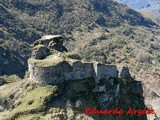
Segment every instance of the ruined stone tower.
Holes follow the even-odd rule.
[[[32,53],[32,57],[28,60],[28,64],[30,75],[30,79],[35,82],[37,83],[44,84],[60,84],[64,82],[65,81],[83,81],[91,79],[95,81],[98,84],[102,79],[105,80],[112,79],[110,78],[117,79],[118,77],[118,73],[119,73],[116,66],[114,65],[107,65],[99,63],[94,62],[82,62],[78,54],[67,52],[67,50],[63,45],[63,36],[59,35],[47,35],[36,41],[35,41]]]

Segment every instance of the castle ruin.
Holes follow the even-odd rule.
[[[67,52],[67,50],[63,45],[63,36],[59,35],[47,35],[36,41],[35,41],[32,53],[32,57],[28,60],[28,64],[30,75],[30,79],[35,82],[41,84],[60,84],[64,82],[65,81],[84,81],[90,79],[94,79],[95,83],[98,84],[102,79],[107,80],[112,79],[116,79],[121,75],[122,79],[125,74],[127,74],[129,78],[130,76],[128,69],[125,66],[121,71],[118,71],[117,66],[113,65],[108,65],[95,62],[83,62],[77,54]],[[128,78],[123,78],[126,79]]]

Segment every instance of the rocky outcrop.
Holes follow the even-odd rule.
[[[63,45],[63,38],[65,38],[61,35],[44,35],[46,36],[42,36],[42,38],[38,40],[37,39],[34,43],[34,46],[41,45],[43,45],[52,49],[56,50],[60,52],[65,52],[63,51],[67,52],[67,50]]]
[[[67,50],[63,45],[63,36],[59,35],[44,35],[46,36],[42,36],[42,38],[38,40],[35,41],[33,45],[34,45],[32,52],[32,58],[37,59],[42,59],[46,58],[49,54],[57,54],[59,52],[67,52]]]
[[[46,47],[43,45],[38,45],[34,47],[32,53],[32,57],[36,59],[43,59],[47,57],[50,53],[50,50]]]

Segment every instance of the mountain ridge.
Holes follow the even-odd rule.
[[[37,5],[32,2],[27,1],[17,0],[18,1],[7,2],[9,1],[1,2],[1,10],[3,15],[1,17],[1,25],[8,28],[10,25],[11,29],[10,30],[12,35],[14,32],[14,36],[18,39],[21,39],[26,41],[29,42],[28,40],[29,38],[32,42],[40,36],[43,35],[38,33],[39,32],[51,33],[55,33],[57,27],[60,29],[56,31],[58,32],[70,32],[74,30],[72,29],[78,27],[83,23],[86,25],[88,25],[94,21],[95,23],[93,24],[99,24],[97,25],[104,26],[113,27],[123,23],[125,19],[126,20],[132,25],[142,25],[147,26],[151,24],[152,25],[157,25],[148,20],[147,20],[137,12],[134,11],[123,6],[120,6],[116,3],[110,0],[108,1],[98,1],[98,2],[93,0],[87,1],[86,0],[80,1],[75,1],[71,2],[71,3],[64,0],[53,2],[50,0],[46,2],[42,2]],[[12,24],[9,18],[10,17],[14,20],[16,24]],[[28,31],[27,27],[31,27],[30,32]],[[17,30],[16,31],[12,30],[12,26],[13,27]],[[30,33],[31,34],[30,38],[28,35],[26,35]],[[3,18],[3,16],[8,15],[9,14],[10,15]],[[44,31],[45,29],[43,28],[46,28],[46,32]],[[26,31],[22,31],[23,28]],[[134,15],[134,16],[129,15],[131,14]],[[46,20],[43,18],[45,16]],[[69,23],[72,21],[72,24]],[[65,21],[61,20],[65,19]],[[19,29],[16,28],[19,27]],[[121,12],[118,11],[120,10]]]
[[[151,19],[157,23],[158,24],[160,24],[159,20],[160,22],[160,0],[142,0],[144,1],[138,0],[135,1],[131,0],[114,0],[120,3],[124,4],[132,8],[141,13],[145,16]]]
[[[147,9],[152,11],[157,14],[160,14],[159,12],[160,8],[160,0],[142,0],[144,1],[138,0],[134,0],[136,1],[130,0],[116,0],[119,2],[127,5],[135,9]]]

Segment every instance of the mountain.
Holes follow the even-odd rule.
[[[160,0],[142,0],[144,1],[140,0],[118,0],[116,1],[127,5],[135,9],[144,9],[152,11],[157,14],[160,14]]]
[[[21,77],[23,77],[25,73],[26,69],[27,71],[27,66],[26,62],[28,58],[30,55],[30,48],[31,48],[29,44],[21,40],[18,40],[16,39],[7,32],[2,29],[0,29],[0,68],[0,75],[11,75],[16,74]]]
[[[126,5],[140,12],[145,16],[151,19],[159,24],[160,22],[159,23],[160,19],[160,0],[142,0],[144,1],[140,0],[115,0],[118,2]]]
[[[151,21],[146,19],[142,15],[135,11],[117,3],[110,0],[106,1],[102,0],[98,1],[92,0],[87,1],[87,0],[68,1],[64,0],[54,1],[50,0],[44,1],[35,0],[37,1],[27,0],[28,1],[19,0],[15,0],[7,1],[9,0],[4,0],[0,2],[0,8],[1,14],[0,22],[1,28],[3,28],[17,39],[19,40],[21,39],[29,43],[31,43],[36,39],[45,34],[64,33],[69,33],[74,30],[78,29],[81,25],[90,26],[94,26],[98,25],[102,27],[113,27],[118,26],[126,22],[132,25],[152,26],[156,24]]]

